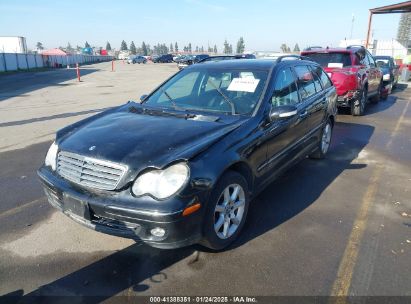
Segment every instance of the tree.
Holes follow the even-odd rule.
[[[299,53],[300,51],[300,49],[298,44],[297,42],[294,48],[294,52]]]
[[[121,43],[121,45],[120,50],[123,51],[128,50],[128,48],[127,43],[123,40]]]
[[[174,52],[173,45],[174,44],[170,43],[170,48],[169,49],[172,54]]]
[[[201,52],[203,53],[204,52],[204,48],[205,47],[201,46],[200,51]]]
[[[74,51],[69,41],[66,48],[67,53],[68,52],[73,52]]]
[[[287,53],[290,48],[284,43],[280,46],[280,50],[281,49],[283,53]]]
[[[84,48],[85,47],[86,48],[90,48],[90,45],[86,40]]]
[[[240,37],[237,43],[236,51],[239,55],[240,54],[244,53],[245,47],[245,45],[243,37]]]
[[[130,50],[131,54],[135,55],[137,53],[135,43],[134,45],[134,41],[132,41],[130,45]]]
[[[109,42],[107,41],[106,45],[106,49],[107,51],[111,51],[111,46]]]
[[[213,48],[214,53],[218,53],[217,47],[218,46],[214,45],[214,50]]]
[[[189,52],[191,53],[192,51],[192,46],[190,42],[188,45],[188,49],[187,47],[188,51]]]
[[[38,50],[43,50],[44,48],[42,43],[41,42],[37,42],[36,47]]]
[[[231,43],[229,46],[229,54],[233,54],[233,48]]]
[[[196,46],[195,51],[196,52],[198,53],[199,52],[199,48],[200,47]]]
[[[141,47],[143,55],[146,56],[148,55],[148,50],[147,46],[143,40],[142,45],[142,47]]]
[[[175,47],[174,45],[175,52],[178,52],[179,51],[178,44],[179,43],[175,42]]]
[[[229,45],[226,39],[224,43],[224,48],[223,53],[225,54],[229,54],[230,52],[229,47]]]

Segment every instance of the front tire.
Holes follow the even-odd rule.
[[[249,205],[249,201],[248,184],[244,177],[239,173],[232,171],[227,171],[220,179],[215,186],[210,198],[205,215],[204,224],[204,237],[201,244],[213,250],[222,250],[231,244],[239,235],[245,223]]]
[[[310,155],[310,158],[317,159],[324,159],[329,149],[331,142],[333,126],[331,121],[332,120],[328,119],[324,126],[322,130],[320,141],[319,141],[317,149]]]

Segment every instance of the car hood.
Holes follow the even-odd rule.
[[[123,164],[136,171],[149,167],[161,168],[176,160],[188,160],[206,149],[215,142],[241,125],[245,118],[237,117],[225,117],[224,119],[216,117],[209,119],[205,116],[197,116],[193,118],[186,118],[181,112],[179,117],[148,111],[140,105],[133,103],[119,108],[106,114],[97,115],[95,119],[91,119],[56,140],[61,150],[76,153],[81,155]]]

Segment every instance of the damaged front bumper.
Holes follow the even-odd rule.
[[[171,198],[167,203],[155,201],[151,210],[138,208],[138,201],[146,200],[154,200],[149,197],[134,198],[127,190],[116,192],[110,191],[90,192],[69,182],[43,166],[37,171],[43,185],[45,193],[50,204],[78,223],[96,231],[108,234],[142,241],[153,247],[164,248],[176,248],[186,246],[198,242],[201,238],[201,227],[204,208],[187,216],[182,216],[183,208],[181,206],[187,206],[192,202],[199,199],[198,196],[191,198]],[[177,210],[161,210],[161,205],[176,206]]]

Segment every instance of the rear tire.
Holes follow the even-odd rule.
[[[234,171],[227,171],[220,179],[215,186],[210,197],[204,219],[204,236],[201,242],[202,245],[213,250],[221,250],[229,246],[239,235],[245,223],[249,205],[249,201],[248,184],[244,177],[240,174]]]
[[[333,126],[331,121],[329,118],[322,129],[321,137],[319,141],[317,149],[308,157],[315,159],[324,159],[329,149],[331,142]]]
[[[377,94],[371,98],[371,103],[373,104],[377,104],[380,100],[382,96],[383,82],[381,81],[379,85]]]
[[[359,98],[351,103],[351,114],[354,116],[360,116],[364,115],[366,102],[367,102],[367,97],[368,95],[367,88],[364,88],[361,92]]]

